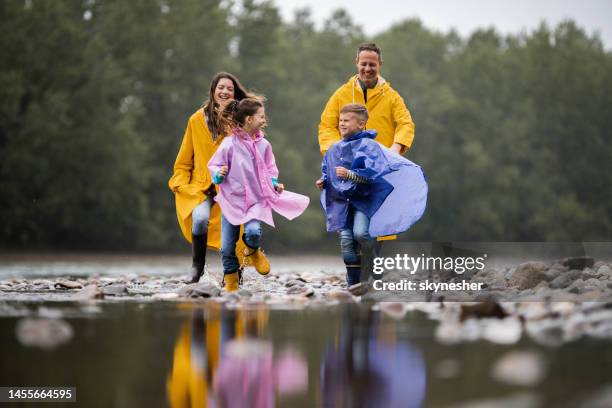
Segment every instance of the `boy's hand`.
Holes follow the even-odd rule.
[[[315,184],[318,189],[319,190],[323,190],[324,186],[324,181],[322,179],[318,179],[315,183]]]
[[[346,168],[339,166],[335,168],[337,176],[343,179],[346,179],[348,176],[348,171]]]
[[[218,173],[220,176],[225,177],[228,173],[228,166],[221,166],[223,167],[219,168]]]
[[[282,193],[284,190],[284,184],[280,183],[278,183],[275,185],[275,189],[278,193]]]

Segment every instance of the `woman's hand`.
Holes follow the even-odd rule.
[[[337,176],[342,179],[347,179],[348,175],[348,171],[346,168],[339,166],[335,168]]]
[[[318,189],[319,190],[323,190],[324,186],[324,181],[322,179],[318,179],[315,183],[315,184]]]
[[[228,166],[223,166],[219,168],[218,172],[219,176],[225,177],[228,173],[229,169]]]
[[[283,192],[284,190],[284,184],[280,183],[278,183],[275,185],[275,189],[279,194]]]

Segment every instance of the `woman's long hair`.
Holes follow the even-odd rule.
[[[232,125],[232,113],[230,108],[232,104],[231,103],[225,111],[220,111],[220,104],[214,98],[215,91],[219,81],[224,78],[231,80],[234,87],[234,99],[237,101],[255,96],[247,91],[237,78],[236,76],[227,72],[219,72],[212,79],[209,91],[209,99],[203,105],[203,109],[207,119],[207,123],[214,141],[222,134],[226,133]]]

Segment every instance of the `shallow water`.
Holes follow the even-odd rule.
[[[0,384],[16,386],[76,386],[78,407],[146,407],[220,405],[223,401],[234,406],[276,406],[299,407],[328,406],[398,407],[423,406],[461,406],[466,403],[505,406],[590,406],[597,397],[608,397],[612,380],[612,349],[608,340],[583,339],[555,348],[542,347],[525,338],[511,347],[481,341],[444,346],[434,340],[435,323],[420,312],[410,312],[401,320],[395,320],[365,305],[352,304],[293,310],[272,310],[257,306],[244,310],[228,310],[216,303],[186,304],[153,302],[144,304],[104,302],[95,306],[56,303],[5,305],[13,308],[12,316],[0,317],[0,338],[3,357]],[[21,345],[16,336],[19,315],[63,316],[75,333],[67,342],[49,350]],[[507,353],[519,350],[537,356],[535,368],[543,373],[530,384],[519,385],[493,378],[495,363]]]
[[[186,407],[190,406],[283,407],[549,407],[612,406],[612,340],[583,337],[554,347],[536,343],[524,333],[519,341],[508,346],[483,340],[444,344],[435,333],[439,323],[419,310],[393,316],[376,305],[361,303],[278,306],[273,308],[253,303],[236,311],[216,302],[174,302],[102,300],[91,303],[7,300],[0,297],[1,386],[74,386],[77,390],[77,404],[67,403],[66,407]],[[133,257],[89,256],[16,258],[5,257],[0,266],[0,278],[22,277],[139,274],[170,276],[184,272],[189,263],[185,256]],[[72,334],[45,347],[40,342],[41,334],[28,343],[19,327],[30,318],[67,322]],[[271,257],[276,273],[287,273],[308,267],[332,273],[342,273],[342,262],[336,257],[301,258]],[[21,402],[18,407],[41,406]],[[211,269],[219,268],[212,258]]]

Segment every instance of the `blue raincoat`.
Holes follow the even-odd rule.
[[[370,219],[369,235],[374,237],[398,234],[407,230],[422,217],[426,206],[428,187],[423,173],[420,167],[373,140],[378,133],[374,130],[367,130],[353,135],[332,145],[324,156],[322,164],[322,178],[325,184],[321,197],[321,204],[326,215],[327,231],[335,231],[352,227],[352,217],[348,217],[350,206],[366,214]],[[367,179],[367,183],[357,183],[339,178],[334,170],[338,166],[344,167]]]

